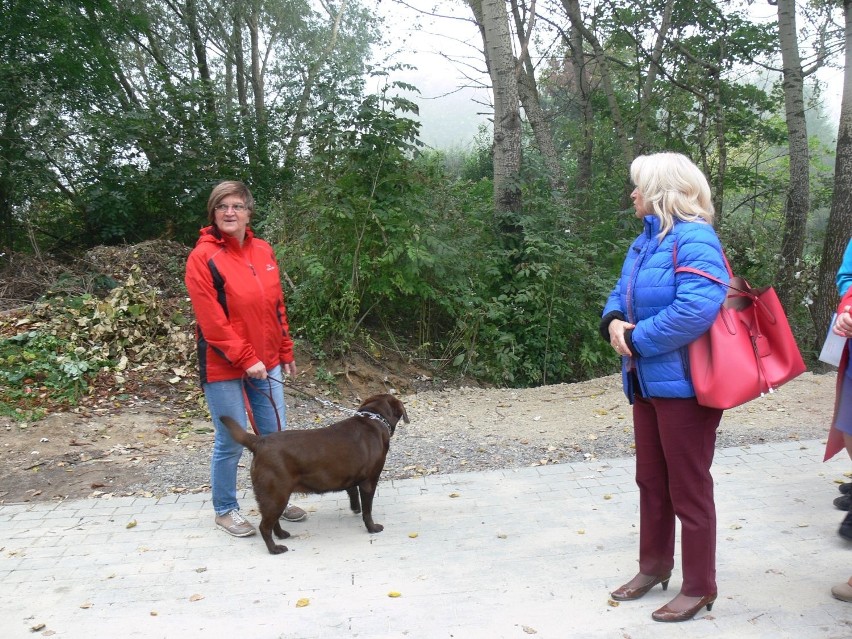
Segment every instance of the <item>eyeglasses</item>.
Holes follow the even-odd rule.
[[[240,213],[248,209],[244,204],[227,205],[225,204],[219,204],[214,207],[214,211],[221,213],[221,212],[225,212],[231,209],[235,212]]]

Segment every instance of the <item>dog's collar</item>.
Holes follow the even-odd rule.
[[[389,434],[393,435],[393,430],[390,424],[385,417],[380,414],[364,410],[362,410],[355,413],[355,415],[367,417],[374,420],[381,422],[388,430]]]

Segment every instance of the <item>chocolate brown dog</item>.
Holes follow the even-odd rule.
[[[324,428],[305,430],[286,430],[262,436],[249,433],[230,417],[221,418],[235,440],[253,452],[251,475],[255,497],[261,514],[260,532],[271,555],[287,552],[287,546],[273,544],[272,531],[280,540],[291,536],[280,525],[279,519],[290,499],[292,493],[322,493],[347,490],[352,511],[361,513],[367,529],[370,533],[382,532],[383,526],[372,520],[372,502],[389,448],[390,439],[399,420],[410,422],[402,402],[391,394],[380,394],[367,398],[353,416]]]

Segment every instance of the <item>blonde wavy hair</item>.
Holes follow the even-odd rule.
[[[709,184],[705,175],[691,160],[682,154],[671,152],[663,152],[636,157],[631,164],[630,171],[631,180],[653,212],[660,220],[660,232],[657,239],[662,239],[674,226],[675,220],[713,224],[715,215]]]

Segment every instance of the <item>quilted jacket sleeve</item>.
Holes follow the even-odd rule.
[[[650,276],[643,293],[646,297],[645,304],[653,310],[643,319],[637,322],[632,334],[632,343],[637,355],[641,357],[650,357],[682,348],[702,335],[708,330],[715,319],[727,294],[727,287],[700,275],[691,273],[674,273],[673,253],[666,251],[661,254],[655,278]],[[686,266],[707,272],[726,283],[730,280],[722,255],[721,246],[712,228],[692,225],[691,231],[672,239],[672,243],[676,243],[677,266]],[[660,287],[660,303],[657,309],[653,304],[654,284]],[[670,282],[674,281],[674,300],[671,299]]]

